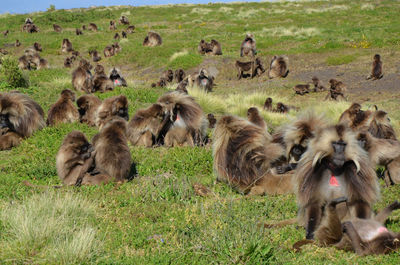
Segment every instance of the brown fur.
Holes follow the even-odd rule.
[[[211,50],[211,54],[214,55],[222,55],[222,49],[221,44],[217,41],[216,40],[212,39],[210,43]]]
[[[307,232],[307,239],[313,238],[314,232],[320,224],[326,203],[334,199],[343,196],[347,196],[350,208],[354,215],[360,218],[369,218],[371,214],[371,207],[379,196],[379,188],[374,170],[367,154],[359,145],[355,134],[343,124],[338,125],[325,128],[319,132],[310,142],[307,150],[303,155],[298,166],[295,174],[297,198],[299,206],[299,220],[301,224],[305,225]],[[335,166],[335,153],[332,142],[341,141],[347,144],[344,150],[344,164],[339,168]],[[331,184],[333,173],[339,183],[337,186]],[[344,170],[340,173],[334,173],[341,169]],[[334,172],[330,167],[336,167]]]
[[[89,53],[89,55],[91,55],[93,62],[99,62],[101,59],[97,50],[91,50]]]
[[[338,198],[327,206],[326,214],[321,225],[316,232],[317,244],[324,247],[327,246],[334,246],[339,249],[356,252],[358,255],[362,256],[374,254],[386,254],[396,250],[400,247],[400,234],[392,232],[384,227],[384,223],[393,210],[400,209],[400,203],[396,201],[388,206],[377,214],[376,216],[366,219],[362,219],[355,217],[350,217],[349,221],[342,222],[336,208],[336,201],[344,200],[346,198]],[[308,240],[303,240],[295,243],[294,248],[299,251],[302,245],[315,242]]]
[[[116,30],[117,29],[115,21],[111,20],[113,21],[110,21],[110,24],[109,29],[112,30]]]
[[[17,39],[15,42],[15,47],[17,47],[21,46],[21,42]]]
[[[34,101],[24,94],[17,92],[0,92],[0,116],[2,123],[0,127],[0,150],[7,150],[18,145],[23,138],[28,138],[37,130],[42,129],[45,125],[43,109]]]
[[[386,112],[381,110],[376,110],[373,115],[373,119],[368,129],[371,134],[378,138],[387,139],[397,140],[397,137],[388,117]]]
[[[35,55],[31,57],[31,63],[32,65],[33,63],[37,70],[44,69],[50,68],[47,60],[43,58],[40,57],[39,54],[35,54]]]
[[[265,102],[264,105],[264,110],[266,110],[271,111],[272,109],[272,98],[268,97]]]
[[[76,35],[83,35],[83,33],[81,29],[77,28],[76,29],[75,31]]]
[[[240,52],[240,57],[243,57],[244,55],[254,57],[256,54],[256,42],[253,35],[251,34],[246,34],[246,36],[241,45]]]
[[[101,104],[102,103],[100,99],[93,95],[84,95],[80,97],[79,97],[77,101],[78,110],[80,115],[79,119],[81,123],[86,123],[90,126],[96,126],[95,122],[97,110]]]
[[[379,54],[375,54],[373,59],[374,59],[372,66],[371,74],[366,78],[369,79],[375,80],[380,79],[383,77],[382,68],[382,61],[380,60],[380,56]]]
[[[113,36],[114,40],[120,40],[120,36],[119,33],[115,33],[114,38]]]
[[[203,89],[208,92],[211,92],[214,84],[214,77],[208,74],[207,69],[206,71],[203,67],[202,69],[200,69],[199,73],[196,78],[195,81],[198,87],[202,88]]]
[[[159,104],[154,104],[149,107],[145,109],[141,109],[136,112],[134,116],[130,121],[128,125],[128,138],[132,145],[150,147],[154,145],[162,129],[166,122],[163,107]]]
[[[134,33],[135,28],[136,27],[132,25],[128,27],[127,27],[126,31],[129,35],[130,34]]]
[[[263,72],[264,74],[265,70],[262,63],[260,58],[256,58],[255,60],[248,62],[244,62],[236,61],[235,66],[238,72],[238,76],[237,74],[239,81],[243,76],[244,78],[244,72],[250,71],[250,75],[252,79],[254,77],[256,76],[260,76]]]
[[[114,85],[112,81],[108,78],[104,71],[104,66],[97,64],[94,70],[95,73],[93,77],[93,83],[92,92],[96,92],[98,91],[103,92],[110,91],[114,89]]]
[[[346,98],[345,94],[347,90],[347,88],[344,84],[344,83],[335,79],[331,79],[329,80],[330,86],[330,90],[327,95],[325,99],[326,100],[335,100],[339,101],[346,100]]]
[[[129,25],[129,21],[127,17],[126,16],[122,16],[120,17],[118,22],[121,24],[125,25]]]
[[[94,23],[89,23],[88,27],[88,31],[89,30],[96,32],[98,31],[98,28],[96,24]]]
[[[312,82],[314,86],[314,87],[313,91],[315,92],[319,92],[327,90],[326,89],[321,83],[319,79],[315,76],[312,78]]]
[[[70,57],[66,57],[64,60],[64,67],[69,68],[71,68],[73,63],[72,59]]]
[[[58,25],[57,24],[53,24],[53,28],[55,32],[62,32],[62,28]]]
[[[212,113],[209,113],[207,116],[207,117],[209,124],[209,128],[212,129],[214,128],[217,121],[215,117]]]
[[[162,45],[162,40],[161,36],[157,33],[153,32],[148,32],[148,34],[145,38],[143,42],[143,46],[154,47],[154,46],[158,46]]]
[[[169,83],[173,81],[174,77],[174,73],[171,69],[167,69],[169,70],[164,71],[161,76],[160,79],[165,79],[168,83],[169,81]]]
[[[104,49],[103,54],[104,52],[104,57],[110,57],[114,55],[115,55],[115,50],[113,46],[111,45],[107,46]]]
[[[366,111],[361,110],[361,105],[357,103],[353,103],[349,108],[342,113],[339,119],[339,122],[345,124],[349,127],[355,131],[365,130],[368,129],[372,121],[373,117],[373,112],[368,110]]]
[[[64,52],[68,52],[66,53],[73,51],[72,43],[68,40],[70,39],[65,39],[67,38],[63,39],[62,44],[61,51]]]
[[[280,77],[284,78],[288,76],[289,70],[288,68],[289,60],[287,56],[283,55],[284,56],[274,56],[271,61],[269,70],[268,75],[270,79]]]
[[[175,91],[164,94],[164,95],[159,98],[157,102],[163,107],[165,112],[170,118],[171,123],[171,127],[183,127],[187,129],[192,135],[194,144],[199,145],[205,144],[204,143],[206,135],[206,131],[208,124],[200,105],[196,102],[194,98],[186,94]],[[167,135],[168,129],[167,132],[161,133]]]
[[[62,91],[59,98],[56,103],[51,106],[48,112],[47,119],[47,125],[55,125],[59,123],[72,123],[79,120],[79,113],[77,109],[74,104],[75,100],[75,93],[68,89]]]
[[[118,95],[120,96],[116,96],[105,99],[99,107],[96,114],[96,125],[100,130],[111,117],[118,116],[126,120],[127,121],[129,120],[128,109],[128,102],[127,98],[123,95]]]
[[[89,93],[91,92],[93,84],[92,83],[92,75],[90,71],[92,67],[89,62],[84,59],[81,59],[81,60],[78,67],[73,71],[72,76],[72,84],[74,88],[78,91]]]
[[[127,124],[125,120],[119,117],[110,117],[105,123],[100,130],[100,131],[93,139],[93,146],[96,153],[95,158],[96,171],[101,172],[99,173],[105,175],[118,182],[123,182],[132,178],[131,171],[132,161],[130,151],[128,145],[126,133],[127,133]]]
[[[175,72],[174,77],[177,83],[179,83],[185,79],[186,75],[183,69],[177,69]]]
[[[202,39],[199,43],[199,44],[197,49],[200,54],[204,55],[208,53],[211,53],[212,52],[212,48],[210,43],[208,43],[204,40]]]
[[[256,107],[252,107],[248,109],[247,113],[247,117],[249,121],[256,125],[265,130],[267,130],[267,126],[264,120],[260,115],[258,110]]]
[[[296,94],[302,95],[306,95],[305,94],[310,92],[310,85],[308,84],[299,84],[295,86],[293,87],[295,88],[293,88]]]
[[[284,175],[277,175],[272,172],[271,168],[271,164],[281,156],[284,151],[280,145],[271,142],[272,138],[265,130],[243,119],[232,116],[223,116],[218,121],[213,134],[213,146],[214,168],[218,180],[228,183],[242,193],[248,193],[249,195],[276,194],[292,193],[292,175],[288,174]]]
[[[33,49],[38,52],[41,52],[42,51],[42,47],[40,43],[36,42],[33,44]]]

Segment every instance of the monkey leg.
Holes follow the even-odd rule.
[[[400,158],[397,158],[392,161],[386,166],[385,175],[385,181],[387,185],[393,183],[393,184],[397,184],[400,183]]]
[[[17,133],[11,131],[8,132],[2,135],[0,135],[0,150],[7,150],[19,145],[22,140],[22,136],[21,138]]]
[[[350,205],[354,206],[355,210],[356,217],[363,219],[367,219],[371,217],[371,208],[369,204],[367,202],[358,200],[350,204]]]
[[[290,174],[274,174],[271,172],[269,172],[261,178],[250,190],[249,195],[261,195],[265,194],[272,195],[278,195],[292,193],[293,189],[292,182],[293,174],[289,173]]]
[[[112,182],[114,179],[108,175],[106,174],[100,174],[92,175],[88,173],[87,173],[83,176],[82,180],[81,185],[95,185],[106,184]]]
[[[347,234],[350,240],[354,251],[359,255],[364,255],[364,252],[363,243],[359,235],[351,222],[347,222],[343,223],[343,233]]]
[[[153,134],[149,131],[147,131],[143,134],[142,134],[136,144],[137,146],[141,146],[150,147],[152,146],[154,142],[154,138]]]
[[[313,202],[315,203],[312,203],[307,207],[305,211],[306,211],[306,239],[313,239],[314,237],[314,232],[320,224],[322,212],[321,207],[318,202]]]
[[[400,209],[400,203],[397,201],[393,202],[393,203],[386,207],[377,214],[374,219],[382,224],[384,224],[384,223],[389,216],[390,216],[391,212],[395,210]]]
[[[346,197],[340,197],[330,202],[326,210],[326,215],[323,220],[320,226],[315,233],[316,237],[322,246],[329,246],[339,242],[342,237],[342,225],[336,210],[336,205],[339,203],[348,201]]]
[[[83,179],[89,170],[93,165],[94,163],[94,159],[96,152],[94,151],[89,158],[85,160],[83,164],[80,168],[79,174],[74,185],[76,186],[80,186],[82,183]]]

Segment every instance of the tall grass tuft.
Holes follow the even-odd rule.
[[[95,215],[95,207],[87,200],[78,194],[50,191],[41,194],[37,194],[27,198],[20,202],[2,207],[0,218],[3,232],[0,242],[0,259],[7,263],[61,264],[78,264],[94,262],[100,252],[101,245],[96,236],[96,229],[91,226],[90,221]]]

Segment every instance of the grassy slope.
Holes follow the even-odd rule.
[[[278,83],[270,82],[264,87],[265,79],[237,82],[232,80],[236,76],[231,66],[223,64],[238,58],[239,45],[246,31],[256,34],[258,54],[266,60],[273,54],[284,53],[297,58],[322,58],[322,64],[331,65],[346,64],[377,51],[399,51],[398,24],[399,3],[390,1],[368,2],[364,1],[337,1],[331,2],[224,4],[185,6],[118,8],[100,8],[85,10],[45,12],[30,15],[42,31],[38,34],[21,33],[20,29],[26,15],[0,16],[0,32],[8,28],[11,32],[6,38],[0,37],[0,45],[13,42],[18,38],[24,46],[7,49],[19,57],[25,48],[37,41],[43,45],[42,56],[50,61],[52,69],[29,73],[31,87],[24,90],[46,110],[57,98],[62,89],[71,88],[70,71],[61,67],[65,55],[60,54],[61,40],[67,36],[86,58],[89,48],[96,48],[100,51],[112,41],[113,32],[108,30],[108,22],[125,13],[138,30],[120,43],[124,50],[118,55],[100,62],[108,67],[119,65],[128,76],[130,87],[99,95],[102,99],[117,94],[125,94],[130,100],[130,113],[155,101],[165,90],[149,88],[150,81],[157,78],[160,71],[168,67],[182,67],[189,71],[200,64],[211,60],[220,65],[216,91],[211,95],[196,94],[205,109],[221,114],[232,113],[243,115],[249,105],[261,105],[267,95],[299,107],[314,105],[317,110],[326,110],[329,117],[335,119],[348,104],[320,103],[324,95],[314,94],[298,100]],[[216,183],[212,170],[212,156],[210,148],[162,148],[148,149],[131,147],[132,158],[137,162],[140,177],[122,186],[108,185],[99,187],[65,188],[60,193],[78,193],[91,200],[96,209],[95,225],[98,230],[97,235],[103,242],[101,249],[86,262],[99,262],[116,264],[171,263],[246,263],[253,264],[268,263],[374,263],[391,264],[398,263],[399,255],[361,257],[329,248],[306,247],[302,253],[293,253],[289,247],[296,241],[304,237],[304,230],[291,226],[272,231],[263,231],[256,223],[267,220],[279,220],[296,216],[296,204],[294,195],[287,196],[246,198],[234,192],[224,184]],[[42,130],[13,150],[0,152],[0,207],[44,190],[25,187],[21,182],[26,179],[36,184],[59,184],[55,168],[55,155],[65,134],[74,129],[83,130],[90,138],[96,133],[95,129],[79,124],[70,124]],[[196,53],[197,42],[202,38],[209,40],[214,37],[222,43],[224,55],[220,58],[199,57]],[[383,103],[397,127],[400,116],[396,99],[376,96],[370,104]],[[149,49],[140,46],[145,34],[150,29],[159,32],[163,37],[163,46]],[[398,187],[382,188],[382,199],[377,208],[382,207],[400,196]],[[82,36],[75,36],[74,28],[93,21],[101,28],[99,33],[86,33]],[[201,183],[212,189],[214,196],[203,198],[196,196],[192,188],[192,183]],[[262,113],[273,129],[289,119],[285,115]],[[28,260],[37,263],[47,263],[33,252],[23,254],[19,262]],[[389,224],[389,228],[400,231],[399,213],[395,212]],[[0,246],[7,244],[6,228],[0,225]],[[52,31],[53,22],[64,27],[64,33],[59,34]],[[185,50],[188,54],[171,61],[171,55]],[[248,96],[256,90],[256,96]]]

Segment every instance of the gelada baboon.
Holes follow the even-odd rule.
[[[72,44],[69,40],[70,39],[64,38],[66,39],[63,39],[62,43],[62,47],[61,51],[64,52],[68,53],[69,52],[73,51]]]
[[[152,47],[162,45],[162,40],[161,36],[157,33],[153,32],[148,32],[148,34],[145,38],[143,42],[143,46],[147,46]]]
[[[280,158],[284,152],[283,148],[278,144],[271,141],[272,137],[262,128],[244,119],[232,116],[222,116],[217,123],[213,135],[213,146],[214,168],[217,176],[217,180],[228,183],[240,192],[251,195],[260,195],[267,194],[269,195],[282,194],[293,192],[292,185],[292,174],[287,174],[277,175],[271,172],[271,164]]]
[[[96,167],[95,170],[101,174],[108,176],[116,182],[122,182],[133,179],[136,174],[135,165],[132,161],[127,139],[127,121],[119,117],[114,116],[107,119],[97,135],[95,135],[92,141],[93,146],[96,153],[95,156],[95,163]]]
[[[254,38],[253,34],[246,34],[246,36],[241,45],[240,52],[240,57],[242,57],[245,55],[254,57],[257,54],[256,49],[256,42]]]
[[[78,110],[79,114],[79,119],[81,123],[85,123],[89,125],[90,126],[96,126],[95,122],[96,116],[97,111],[102,102],[99,98],[93,95],[84,95],[80,97],[79,97],[77,101]]]
[[[0,48],[0,54],[5,55],[9,54],[8,53],[8,51],[6,49]]]
[[[92,75],[90,71],[92,69],[92,65],[86,60],[85,59],[81,59],[81,60],[78,67],[76,68],[72,74],[72,84],[74,88],[78,91],[84,92],[86,93],[90,93],[92,89]]]
[[[198,48],[198,52],[203,55],[207,53],[209,53],[213,50],[211,48],[211,44],[207,43],[206,41],[202,39],[199,43]]]
[[[17,38],[14,45],[16,46],[14,47],[17,47],[21,46],[21,43]]]
[[[380,79],[383,77],[382,68],[382,61],[380,60],[380,56],[379,54],[375,54],[373,59],[374,59],[372,66],[371,74],[366,78],[369,79],[375,80]]]
[[[90,49],[89,54],[92,58],[93,62],[99,62],[101,60],[101,56],[99,56],[99,52],[98,54],[97,50],[91,50]]]
[[[176,89],[176,91],[178,91],[185,94],[188,94],[187,87],[189,84],[188,78],[186,78],[180,82],[179,83]]]
[[[208,121],[209,125],[209,128],[212,129],[214,128],[217,121],[214,115],[215,114],[209,113],[207,116]]]
[[[109,29],[112,30],[116,30],[117,28],[116,29],[116,25],[115,21],[111,20],[110,23]]]
[[[268,75],[270,79],[279,77],[286,78],[289,72],[288,64],[289,66],[289,61],[288,57],[284,55],[282,56],[277,56],[275,55],[272,59],[271,61],[269,70]]]
[[[306,239],[313,239],[315,230],[320,226],[321,218],[324,215],[326,204],[338,197],[348,197],[348,202],[349,210],[352,215],[361,218],[370,218],[372,206],[379,196],[379,187],[374,169],[367,154],[358,143],[356,136],[349,128],[342,124],[327,127],[318,132],[316,136],[310,141],[307,151],[304,153],[295,173],[296,189],[297,197],[299,208],[299,222],[306,227]],[[348,212],[345,208],[344,216]]]
[[[253,78],[256,76],[258,76],[265,72],[265,70],[262,63],[260,58],[256,58],[255,60],[248,62],[244,62],[236,61],[235,66],[238,72],[238,76],[237,74],[239,81],[243,76],[244,78],[244,72],[250,71],[250,77]]]
[[[73,63],[72,59],[70,57],[66,57],[64,61],[64,67],[69,68],[71,68]]]
[[[179,83],[185,79],[186,75],[183,69],[177,69],[174,74],[174,77],[177,83]]]
[[[310,85],[308,84],[297,84],[299,85],[295,85],[293,88],[295,92],[295,94],[302,95],[304,95],[310,92]]]
[[[129,34],[134,33],[135,28],[136,27],[132,25],[128,27],[127,26],[126,32]]]
[[[264,110],[272,111],[272,101],[273,101],[271,97],[268,97],[265,102],[264,105]]]
[[[275,112],[282,113],[284,114],[289,112],[291,108],[292,109],[297,110],[299,109],[293,106],[289,106],[284,104],[285,103],[279,102],[278,102],[275,110],[273,111]]]
[[[114,55],[115,55],[115,50],[113,46],[114,45],[109,45],[105,47],[103,53],[105,57],[110,57]]]
[[[252,107],[248,109],[247,113],[247,117],[250,122],[258,126],[267,131],[267,127],[266,123],[262,117],[261,116],[257,108],[256,107]]]
[[[77,28],[76,29],[75,31],[76,35],[83,35],[83,33],[81,29]]]
[[[0,92],[0,150],[6,150],[19,145],[22,139],[30,137],[36,130],[42,129],[45,125],[43,109],[34,101],[24,94],[17,92]]]
[[[337,206],[347,201],[347,197],[340,197],[330,202],[326,208],[326,213],[319,228],[315,232],[318,245],[323,246],[333,246],[340,249],[354,252],[361,256],[376,254],[386,254],[396,250],[400,247],[400,234],[389,230],[383,225],[393,210],[400,209],[400,204],[397,200],[382,210],[375,216],[367,219],[363,219],[355,217],[351,217],[348,221],[342,221],[337,211]],[[298,251],[302,245],[315,242],[312,240],[302,240],[295,243],[293,247]]]
[[[98,64],[95,68],[92,82],[93,86],[92,87],[92,92],[96,92],[98,91],[102,92],[109,91],[114,89],[114,85],[112,81],[108,78],[104,71],[105,71],[103,66]]]
[[[165,115],[163,107],[159,104],[152,104],[151,106],[145,109],[141,109],[136,112],[134,116],[130,121],[128,125],[128,138],[132,145],[139,146],[143,146],[150,147],[154,145],[160,133],[166,122],[168,122],[169,116]]]
[[[41,52],[42,51],[42,47],[40,43],[36,42],[33,44],[33,49],[38,52]]]
[[[160,78],[160,80],[158,82],[154,83],[151,84],[151,87],[165,87],[167,84],[167,80],[164,78]]]
[[[115,34],[113,38],[115,39],[113,40],[120,40],[120,36],[118,32],[116,33]]]
[[[118,42],[114,42],[116,43],[112,44],[112,46],[114,49],[115,54],[119,53],[122,49]]]
[[[315,92],[319,92],[327,90],[326,89],[321,83],[319,79],[315,76],[312,78],[312,82],[314,86],[314,87],[313,91]]]
[[[129,21],[127,17],[125,16],[121,16],[119,19],[119,23],[125,25],[129,25]]]
[[[343,100],[345,101],[346,99],[345,94],[347,90],[347,88],[344,83],[335,79],[331,79],[329,80],[330,86],[330,90],[327,95],[325,99],[326,100],[336,100],[340,101]]]
[[[122,76],[121,72],[118,68],[114,67],[110,70],[109,79],[113,82],[114,86],[120,86],[127,87],[127,83],[123,76]]]
[[[127,38],[127,33],[124,31],[121,32],[122,38]]]
[[[73,131],[65,137],[56,157],[56,163],[57,173],[64,185],[76,185],[76,186],[84,184],[101,184],[99,183],[94,183],[93,179],[102,180],[107,183],[106,179],[99,175],[91,176],[90,173],[94,168],[94,155],[93,148],[83,133],[79,131]]]
[[[361,110],[361,105],[357,103],[352,103],[352,105],[342,113],[339,119],[339,122],[345,124],[349,127],[355,131],[362,130],[368,130],[373,118],[373,112],[369,110],[365,111]]]
[[[167,133],[173,134],[173,131],[169,132],[170,128],[177,127],[185,128],[192,136],[194,145],[203,145],[206,138],[206,132],[208,124],[200,105],[196,102],[194,98],[186,94],[176,91],[172,91],[174,92],[169,92],[160,97],[157,102],[163,107],[165,112],[170,118],[170,124],[166,124],[159,136],[157,140],[162,145],[164,137],[167,138]]]
[[[211,53],[213,55],[222,55],[222,48],[220,43],[214,39],[212,39],[210,43]]]
[[[75,106],[75,93],[67,89],[62,91],[59,98],[56,103],[51,106],[48,112],[46,124],[49,125],[55,125],[59,123],[71,123],[79,120],[79,114],[77,109]]]
[[[126,120],[127,121],[129,120],[128,107],[128,102],[127,98],[123,95],[118,95],[120,96],[116,96],[105,99],[99,107],[96,114],[96,125],[101,131],[101,129],[107,121],[110,118],[116,116],[120,117]]]
[[[200,88],[204,89],[205,91],[210,92],[212,91],[213,85],[214,77],[207,73],[209,72],[203,68],[201,69],[200,69],[199,73],[197,76],[195,81],[197,86]]]
[[[307,149],[309,144],[310,140],[314,138],[318,130],[319,130],[327,126],[327,123],[323,117],[319,115],[317,115],[313,112],[309,111],[302,114],[292,122],[286,125],[281,129],[285,150],[286,163],[283,165],[277,167],[276,169],[279,174],[282,174],[288,171],[295,169],[302,156]]]
[[[89,30],[97,32],[98,30],[98,28],[96,24],[94,23],[89,23],[88,27],[88,31]]]
[[[6,30],[1,33],[6,37],[9,33],[9,30]]]
[[[376,110],[373,115],[373,118],[369,127],[368,130],[372,135],[378,138],[397,140],[397,137],[393,128],[390,122],[388,115],[385,111],[380,110]]]
[[[62,30],[61,26],[57,25],[58,24],[53,24],[53,28],[55,32],[62,32]]]
[[[39,54],[36,54],[31,57],[31,63],[33,63],[36,68],[36,69],[41,70],[39,69],[44,69],[49,68],[49,65],[47,60],[43,58],[41,58]]]

